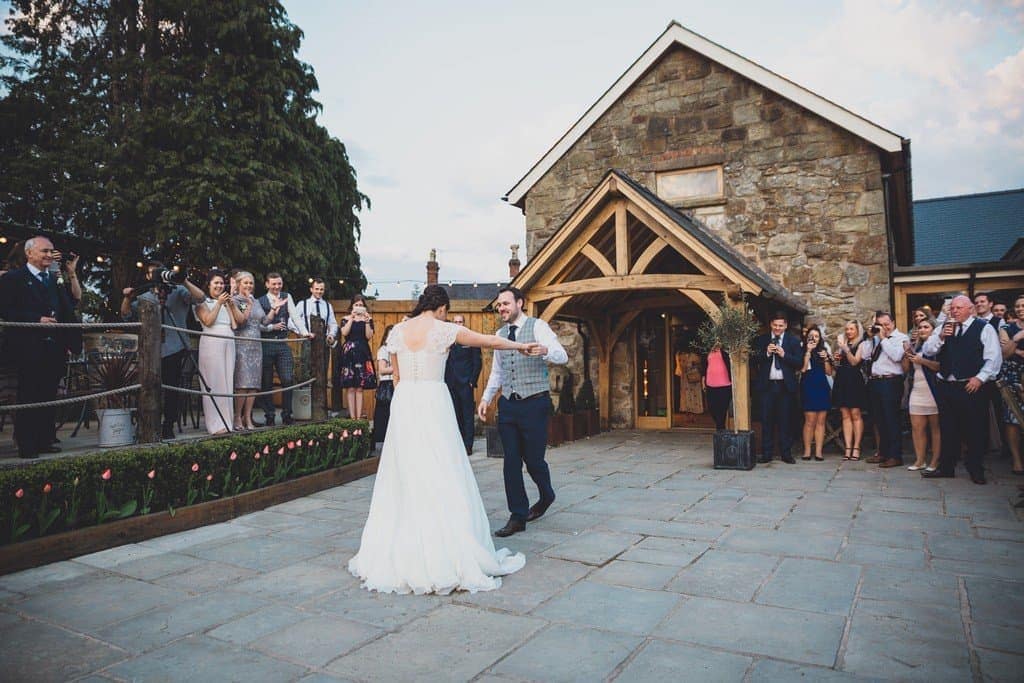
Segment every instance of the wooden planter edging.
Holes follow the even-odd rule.
[[[379,457],[372,457],[348,465],[305,476],[227,498],[214,500],[176,509],[173,517],[166,511],[148,514],[52,535],[0,547],[0,575],[72,558],[122,545],[225,521],[256,511],[359,479],[377,472]]]

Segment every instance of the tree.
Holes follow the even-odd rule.
[[[344,145],[316,121],[321,107],[313,97],[318,87],[312,68],[296,57],[302,36],[278,1],[217,0],[13,0],[1,65],[5,95],[0,102],[0,123],[9,133],[0,140],[0,172],[5,179],[0,195],[0,219],[54,233],[71,233],[100,240],[112,246],[111,297],[140,277],[134,262],[149,257],[200,268],[237,265],[258,273],[280,270],[293,288],[301,288],[308,275],[338,276],[346,280],[338,297],[361,291],[366,285],[358,254],[359,212],[370,200],[360,192]]]

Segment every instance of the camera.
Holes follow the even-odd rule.
[[[881,327],[878,325],[873,325],[870,329],[870,333],[873,335],[878,335],[881,331]]]
[[[187,275],[182,271],[177,271],[173,269],[161,268],[153,271],[147,281],[151,284],[178,285],[184,284]]]

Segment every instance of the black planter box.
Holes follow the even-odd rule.
[[[753,446],[753,431],[737,431],[721,430],[714,433],[714,469],[752,470],[756,463]]]
[[[486,440],[486,453],[487,457],[504,458],[504,453],[502,441],[497,427],[487,425],[484,429]]]

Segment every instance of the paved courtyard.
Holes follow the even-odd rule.
[[[549,451],[558,500],[546,516],[504,544],[527,553],[527,566],[495,592],[446,596],[381,596],[363,591],[343,567],[357,546],[374,481],[365,479],[232,521],[0,577],[0,678],[5,680],[272,681],[468,680],[485,681],[839,681],[873,679],[945,681],[1022,680],[1024,668],[1024,526],[1013,508],[1019,490],[1006,462],[994,462],[988,486],[975,486],[966,478],[926,481],[905,470],[883,470],[831,456],[825,463],[774,464],[746,472],[712,470],[709,434],[616,432]],[[506,522],[500,463],[476,454],[472,459],[494,529]]]

